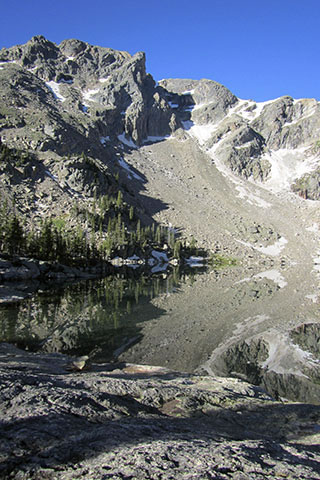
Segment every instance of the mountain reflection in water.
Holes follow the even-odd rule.
[[[170,294],[177,290],[180,282],[192,282],[193,272],[181,275],[177,268],[173,272],[150,276],[139,276],[124,274],[113,275],[97,280],[92,280],[39,292],[31,298],[16,304],[0,306],[0,340],[14,344],[19,347],[33,351],[54,352],[60,352],[70,354],[87,354],[95,350],[95,361],[108,361],[113,359],[127,347],[138,341],[141,336],[141,323],[158,317],[164,312],[149,302],[155,297],[162,294]]]

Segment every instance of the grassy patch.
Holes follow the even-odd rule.
[[[214,267],[215,268],[225,268],[235,266],[237,265],[237,259],[230,257],[225,257],[221,255],[217,254],[215,254],[210,258],[208,263]]]

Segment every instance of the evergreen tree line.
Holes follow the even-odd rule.
[[[194,242],[188,247],[176,238],[172,230],[154,223],[149,226],[142,226],[132,206],[127,205],[123,201],[121,191],[116,198],[103,197],[97,202],[93,201],[92,209],[85,211],[75,208],[73,213],[76,217],[85,213],[86,222],[79,222],[74,226],[68,226],[65,219],[58,217],[44,219],[39,225],[27,228],[23,218],[15,213],[15,209],[0,198],[0,253],[11,255],[23,255],[42,260],[56,261],[68,265],[86,265],[94,262],[107,260],[117,255],[126,258],[135,254],[143,257],[152,249],[163,249],[165,245],[169,254],[179,259],[182,253],[187,251],[192,254],[195,246]]]
[[[94,197],[89,208],[75,204],[71,211],[71,217],[68,225],[64,218],[58,217],[46,218],[37,225],[27,227],[26,219],[17,214],[14,205],[9,205],[0,195],[0,253],[11,255],[23,255],[39,259],[55,261],[69,265],[85,264],[109,259],[117,255],[126,258],[132,255],[145,256],[151,248],[162,249],[167,244],[168,253],[178,259],[184,254],[193,254],[196,250],[196,243],[193,238],[188,246],[176,238],[173,230],[153,223],[149,226],[142,226],[134,207],[125,203],[120,188],[115,196],[105,195]],[[32,158],[28,152],[10,148],[3,144],[0,138],[0,164],[22,164]]]

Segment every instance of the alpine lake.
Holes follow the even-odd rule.
[[[93,280],[79,281],[67,284],[45,285],[30,297],[19,302],[0,305],[0,340],[30,351],[57,352],[73,355],[89,355],[101,362],[115,361],[124,350],[141,339],[142,324],[160,316],[162,311],[151,303],[153,299],[162,295],[171,295],[178,291],[181,283],[193,282],[194,276],[204,271],[205,267],[181,272],[176,268],[154,274],[144,274],[130,268],[119,269],[119,273]]]

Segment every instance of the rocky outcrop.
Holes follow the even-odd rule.
[[[56,150],[61,153],[62,145],[66,152],[87,151],[95,144],[96,149],[101,149],[98,131],[102,137],[109,136],[116,138],[123,133],[139,145],[149,136],[163,136],[170,134],[174,121],[174,113],[161,94],[161,90],[156,90],[154,80],[145,71],[145,53],[139,52],[133,56],[127,53],[90,45],[75,39],[63,41],[59,46],[40,36],[35,36],[27,44],[1,50],[0,55],[1,68],[0,77],[3,104],[0,105],[0,114],[10,122],[3,121],[2,138],[6,139],[7,143],[39,150]],[[12,137],[9,130],[13,123],[23,129]],[[13,112],[18,108],[21,110],[18,114]]]
[[[281,148],[293,149],[305,146],[309,146],[319,138],[320,108],[319,102],[314,99],[307,99],[295,100],[291,97],[285,96],[268,103],[263,109],[259,117],[252,122],[252,127],[264,137],[268,147],[277,150]]]
[[[318,168],[312,172],[304,175],[298,179],[293,183],[291,187],[292,191],[296,193],[303,198],[307,199],[316,200],[320,200],[320,169]]]
[[[261,478],[272,479],[287,476],[303,479],[317,478],[319,461],[318,442],[319,407],[308,405],[276,402],[258,388],[236,379],[190,375],[159,368],[126,364],[118,365],[88,365],[85,361],[71,361],[65,356],[57,354],[48,356],[26,353],[3,343],[0,349],[1,407],[2,441],[0,474],[2,478],[38,479],[111,478],[167,479],[206,478],[257,480]]]
[[[272,179],[272,163],[283,172],[289,171],[289,182],[301,176],[301,172],[308,170],[308,186],[310,193],[307,198],[318,199],[319,189],[315,167],[319,162],[319,152],[317,146],[320,136],[320,104],[314,99],[295,100],[291,97],[285,96],[271,101],[259,103],[249,100],[239,100],[227,89],[218,83],[207,80],[189,80],[169,79],[160,81],[161,86],[166,92],[167,97],[174,106],[177,116],[186,131],[197,140],[204,151],[209,154],[219,168],[227,168],[238,176],[264,182]],[[288,151],[293,158],[289,170],[286,166]]]
[[[24,299],[37,291],[41,285],[48,284],[57,284],[82,279],[96,278],[104,274],[108,268],[107,264],[99,264],[90,266],[76,267],[67,266],[59,263],[20,257],[8,260],[0,256],[0,304],[11,303]]]

